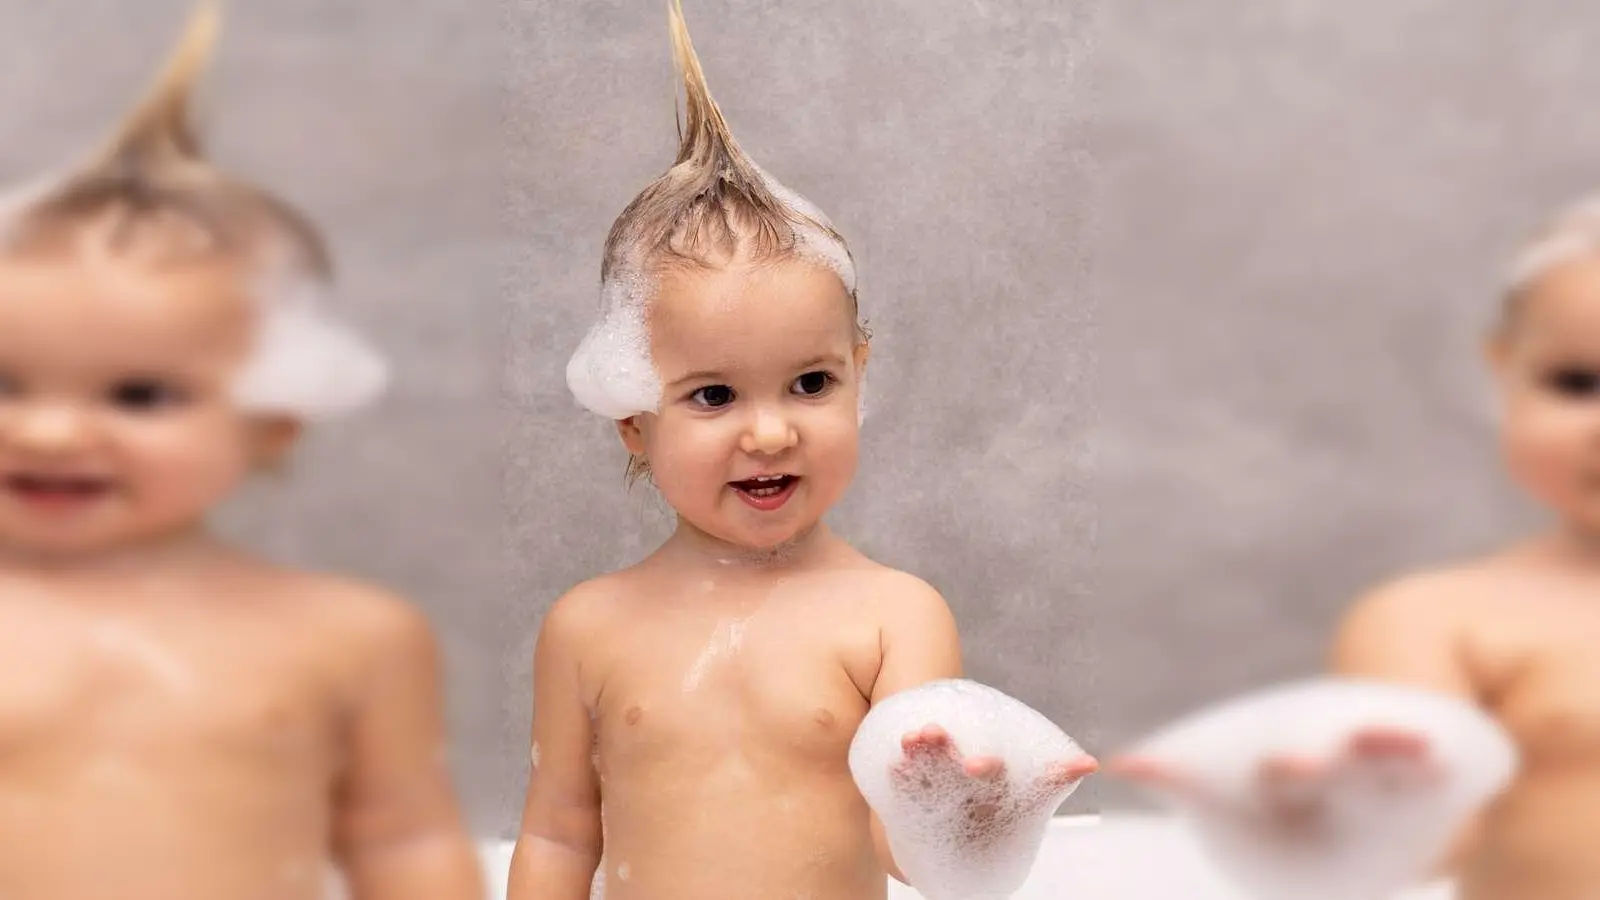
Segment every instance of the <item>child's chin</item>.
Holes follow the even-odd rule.
[[[793,544],[815,529],[816,522],[791,521],[780,527],[753,528],[731,525],[712,533],[725,542],[748,552],[760,554],[779,551]]]
[[[27,556],[63,559],[92,556],[114,550],[124,542],[117,535],[91,532],[84,530],[26,528],[22,529],[2,528],[0,532],[0,547]]]

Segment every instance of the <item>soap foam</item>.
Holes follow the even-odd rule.
[[[647,305],[651,292],[649,280],[641,271],[631,267],[615,273],[603,283],[601,293],[601,318],[589,331],[569,361],[566,372],[567,385],[579,404],[594,413],[613,420],[626,419],[637,414],[657,411],[662,393],[662,385],[651,355]]]
[[[322,301],[323,287],[312,280],[276,280],[258,291],[253,352],[233,385],[235,402],[251,412],[287,414],[309,420],[326,419],[345,414],[376,400],[388,384],[388,370],[385,361],[350,329],[329,315]]]
[[[797,192],[789,188],[752,162],[764,185],[780,204],[798,216],[816,223],[820,228],[805,222],[791,222],[797,242],[796,251],[801,257],[829,268],[839,277],[847,292],[853,296],[856,291],[856,275],[853,261],[846,246],[827,231],[835,230],[832,222],[819,208]]]
[[[1005,900],[1022,886],[1038,855],[1049,820],[1061,803],[1076,789],[1077,782],[1041,788],[1052,765],[1069,762],[1084,755],[1076,743],[1041,714],[997,690],[969,680],[943,680],[895,694],[873,708],[862,723],[850,747],[849,766],[858,787],[883,824],[894,859],[913,887],[928,900]],[[911,781],[927,780],[927,789],[903,791],[892,771],[905,759],[902,738],[929,725],[944,728],[962,757],[991,756],[1005,760],[1003,791],[992,790],[967,776],[958,765],[913,768]],[[967,815],[971,803],[999,803],[999,810],[992,822],[976,830]]]
[[[1182,815],[1223,872],[1254,896],[1274,900],[1374,900],[1422,881],[1468,818],[1508,785],[1517,768],[1516,748],[1502,728],[1478,708],[1446,694],[1360,680],[1325,678],[1287,684],[1234,699],[1187,716],[1137,745],[1130,754],[1198,782],[1211,802],[1155,791]],[[1250,804],[1259,801],[1258,766],[1267,757],[1329,759],[1340,753],[1353,733],[1375,727],[1421,735],[1429,744],[1428,760],[1444,770],[1439,785],[1389,794],[1377,765],[1357,766],[1331,782],[1327,805],[1314,831],[1297,839],[1281,829],[1272,830]]]

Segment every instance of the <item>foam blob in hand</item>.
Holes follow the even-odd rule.
[[[927,900],[1004,900],[1022,886],[1035,862],[1050,816],[1097,765],[1075,742],[1040,713],[996,690],[969,680],[943,680],[895,694],[874,707],[858,729],[850,750],[849,765],[858,787],[883,824],[894,859],[909,881]]]
[[[1205,851],[1229,879],[1261,900],[1379,900],[1423,880],[1469,817],[1508,785],[1518,766],[1514,744],[1494,720],[1469,703],[1448,695],[1409,687],[1358,680],[1328,678],[1297,682],[1246,695],[1193,714],[1155,733],[1113,764],[1113,773],[1138,783],[1186,817]]]

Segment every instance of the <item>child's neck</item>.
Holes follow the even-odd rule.
[[[827,551],[835,539],[825,524],[818,522],[781,544],[765,548],[752,547],[730,543],[707,533],[680,517],[676,529],[663,548],[666,554],[685,562],[728,570],[777,571],[801,568],[813,562]]]
[[[1600,532],[1575,523],[1565,523],[1534,544],[1546,558],[1562,566],[1600,571]]]
[[[190,567],[220,557],[223,547],[203,524],[196,524],[141,539],[86,551],[66,552],[43,552],[26,548],[0,546],[0,568],[46,576],[106,576],[125,577],[146,575]]]

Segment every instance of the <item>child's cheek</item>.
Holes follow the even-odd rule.
[[[1540,501],[1558,509],[1568,509],[1579,500],[1588,456],[1580,424],[1571,420],[1571,414],[1545,405],[1528,403],[1515,406],[1508,411],[1502,443],[1508,469],[1517,482]]]

